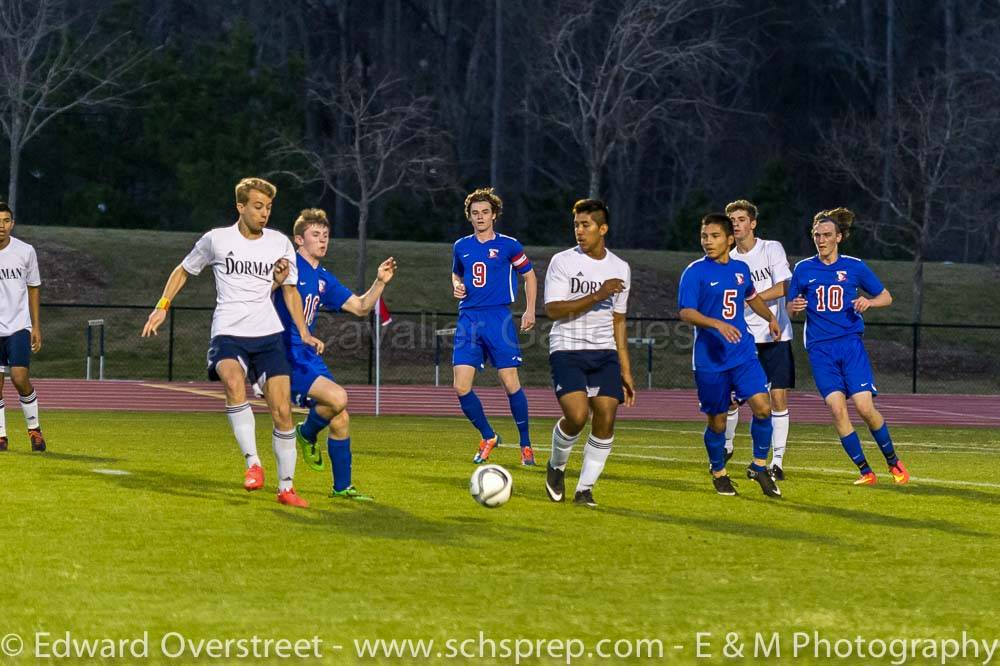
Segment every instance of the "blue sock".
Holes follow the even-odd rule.
[[[840,438],[843,448],[858,467],[862,475],[870,473],[872,470],[867,462],[862,449],[861,441],[856,432],[852,431],[849,435]]]
[[[725,431],[717,433],[706,427],[704,434],[704,441],[710,462],[712,471],[719,471],[725,468]]]
[[[898,458],[895,453],[893,444],[886,424],[884,422],[883,425],[879,430],[869,430],[883,454],[889,466],[891,467],[898,463]]]
[[[339,440],[329,437],[327,444],[329,457],[331,462],[333,482],[333,489],[336,491],[342,491],[351,486],[351,468],[352,458],[350,446],[350,438]]]
[[[317,414],[315,408],[311,408],[304,422],[301,427],[301,434],[308,440],[315,443],[319,432],[328,426],[329,422]]]
[[[771,446],[773,431],[773,426],[770,416],[763,418],[759,418],[754,416],[750,427],[753,449],[753,457],[766,460]]]
[[[512,415],[519,432],[520,438],[520,447],[530,446],[530,439],[528,409],[528,401],[522,388],[515,393],[507,395]]]
[[[462,410],[465,415],[479,431],[483,439],[490,439],[494,437],[495,433],[489,423],[484,411],[480,400],[473,390],[464,395],[458,397]]]

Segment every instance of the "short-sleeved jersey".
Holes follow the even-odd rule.
[[[0,251],[0,337],[6,337],[20,330],[32,329],[28,301],[27,288],[40,286],[41,282],[35,249],[31,245],[11,236],[8,245]]]
[[[550,352],[590,350],[616,350],[613,328],[613,313],[626,314],[631,285],[630,265],[609,250],[601,260],[594,259],[577,246],[554,255],[547,269],[544,286],[544,303],[577,300],[598,291],[606,280],[616,278],[624,281],[623,291],[595,304],[588,310],[570,317],[554,321],[550,333]]]
[[[678,309],[693,309],[705,316],[723,321],[737,328],[742,334],[739,343],[728,342],[718,330],[695,327],[695,342],[692,357],[694,371],[721,372],[741,365],[756,356],[756,348],[753,336],[749,334],[745,316],[745,302],[757,295],[748,265],[740,260],[731,259],[726,263],[719,263],[706,256],[689,264],[682,274],[678,294]]]
[[[338,312],[342,306],[353,294],[348,288],[341,284],[337,278],[321,266],[314,267],[301,255],[296,252],[297,276],[297,287],[303,302],[303,312],[305,323],[311,334],[314,330],[317,312],[321,306],[329,311]],[[303,344],[298,330],[279,290],[274,296],[275,308],[284,327],[284,337],[287,347]]]
[[[290,240],[280,232],[264,228],[262,237],[252,240],[246,238],[239,232],[238,223],[231,226],[213,229],[202,236],[182,262],[183,269],[191,275],[197,275],[207,266],[212,266],[216,283],[217,299],[211,330],[212,337],[223,335],[243,337],[260,337],[280,332],[282,325],[272,302],[273,266],[278,259],[285,258],[289,261],[289,273],[283,284],[294,284],[297,280],[296,255]]]
[[[756,292],[761,293],[775,285],[790,280],[792,274],[785,251],[780,242],[758,238],[749,252],[742,253],[735,246],[730,252],[730,258],[745,262],[749,267]],[[790,341],[792,337],[792,327],[790,318],[785,308],[786,299],[782,297],[765,303],[777,319],[781,332],[780,341]],[[774,342],[769,330],[767,321],[748,308],[745,313],[748,328],[757,343],[769,343]]]
[[[815,255],[796,263],[788,292],[788,298],[805,297],[807,301],[806,320],[803,337],[806,349],[816,343],[854,335],[861,336],[864,330],[864,321],[862,316],[854,310],[852,303],[859,295],[859,288],[872,296],[877,296],[885,289],[882,283],[862,260],[841,254],[834,263],[826,265]]]
[[[496,233],[494,238],[481,243],[474,234],[459,239],[453,246],[453,273],[461,278],[466,289],[466,296],[460,301],[459,309],[495,307],[508,305],[516,301],[517,281],[515,273],[524,274],[531,270],[532,266],[520,242],[512,237]]]

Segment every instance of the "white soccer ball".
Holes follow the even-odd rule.
[[[499,507],[507,502],[511,497],[513,486],[513,479],[510,473],[500,465],[490,464],[476,468],[470,479],[470,493],[475,500],[482,505],[491,508]]]

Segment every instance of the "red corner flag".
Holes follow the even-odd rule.
[[[383,326],[389,324],[392,320],[391,314],[386,305],[383,299],[379,298],[377,304],[377,316],[379,323]]]

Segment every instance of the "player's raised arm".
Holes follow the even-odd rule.
[[[164,321],[168,310],[173,300],[186,284],[189,274],[182,264],[178,264],[171,273],[162,292],[161,297],[153,310],[149,315],[140,336],[147,337],[151,335],[157,335],[157,331]]]
[[[360,317],[367,315],[374,307],[387,285],[393,278],[398,264],[393,257],[389,257],[379,265],[376,279],[368,290],[361,297],[351,294],[338,308]]]

